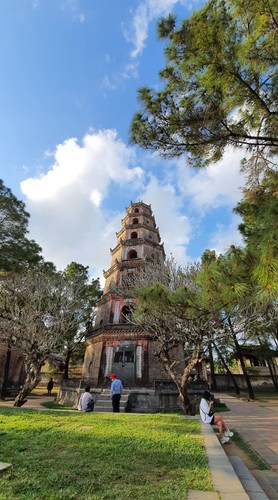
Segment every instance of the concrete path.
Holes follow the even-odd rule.
[[[252,471],[252,473],[263,489],[270,500],[278,500],[278,400],[250,401],[236,398],[227,394],[217,393],[216,396],[221,402],[226,404],[230,411],[222,414],[230,429],[234,429],[241,434],[244,439],[271,468],[269,471]]]
[[[28,397],[27,402],[21,407],[17,409],[28,409],[46,410],[48,409],[40,405],[43,403],[48,402],[53,402],[55,398],[51,396],[45,396],[39,397],[41,396],[38,396],[34,397]],[[14,403],[14,400],[5,400],[7,401],[0,400],[0,407],[13,407]]]

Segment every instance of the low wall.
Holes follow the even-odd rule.
[[[147,389],[138,389],[130,390],[127,404],[126,411],[132,413],[147,413],[170,412],[181,411],[181,407],[179,402],[178,391],[165,389],[157,390],[145,388]],[[57,396],[57,401],[61,404],[68,406],[77,407],[80,395],[84,391],[83,387],[72,384],[70,385],[62,385]],[[199,410],[199,396],[191,394],[190,399],[192,404],[193,414],[197,414]],[[101,388],[91,388],[91,392],[94,397],[95,401],[102,390]]]
[[[250,379],[252,386],[255,391],[273,391],[274,389],[273,383],[270,375],[251,375]],[[218,391],[223,391],[227,390],[232,391],[234,390],[234,386],[232,378],[226,374],[215,374],[216,382]],[[241,391],[247,391],[247,387],[244,376],[241,374],[235,374],[234,377]],[[209,380],[210,384],[211,382],[210,378]]]
[[[135,413],[149,413],[166,412],[180,411],[181,409],[179,402],[178,396],[178,392],[163,392],[163,393],[158,390],[153,390],[143,389],[139,391],[135,390],[131,390],[129,395],[126,412]]]
[[[84,385],[81,379],[71,379],[66,381],[68,382],[63,381],[59,389],[56,400],[61,404],[67,406],[77,407],[80,396],[84,391]],[[90,392],[97,395],[102,391],[98,388],[92,388]]]

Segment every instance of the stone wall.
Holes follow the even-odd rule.
[[[157,343],[154,341],[150,341],[148,345],[149,345],[148,359],[149,367],[149,378],[150,384],[154,387],[156,380],[171,380],[162,363],[159,359],[155,354],[157,347]],[[181,345],[180,348],[173,349],[171,353],[171,359],[177,361],[176,367],[176,371],[181,375],[184,369],[184,357],[183,348]]]
[[[178,392],[174,389],[160,388],[162,389],[138,389],[130,390],[126,411],[132,413],[148,413],[169,412],[182,411],[179,403]],[[76,408],[81,394],[84,392],[84,388],[77,385],[77,380],[75,384],[61,386],[56,400],[61,404]],[[94,397],[95,402],[98,396],[101,392],[101,388],[92,388],[90,391]],[[198,406],[194,407],[196,412],[198,412]]]
[[[266,375],[264,376],[260,375],[256,376],[252,375],[250,379],[253,389],[259,391],[273,391],[274,389],[273,383],[270,375]],[[228,375],[224,374],[216,374],[217,391],[223,391],[227,390],[232,391],[234,390],[234,385],[232,379]],[[247,391],[247,387],[243,374],[235,374],[234,376],[237,383],[241,391]],[[209,384],[211,384],[210,376],[209,378]]]

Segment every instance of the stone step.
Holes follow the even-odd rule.
[[[103,407],[107,407],[107,408],[111,406],[112,405],[112,401],[111,399],[108,401],[96,401],[95,403],[95,407],[98,406]],[[121,399],[120,404],[122,406],[126,406],[127,401],[122,401]]]
[[[94,411],[98,413],[112,413],[112,403],[111,398],[110,391],[106,391],[108,392],[103,392],[99,394],[95,397],[95,402]],[[124,412],[126,407],[129,395],[125,393],[124,393],[121,398],[120,403],[120,412]]]
[[[250,500],[268,500],[269,497],[267,496],[255,478],[243,462],[241,458],[236,456],[228,456],[229,460],[232,465],[234,470],[238,477],[244,489],[249,496]]]
[[[108,409],[104,408],[100,408],[96,407],[94,409],[94,413],[113,413],[113,411],[112,406]],[[125,409],[124,407],[120,407],[120,412],[118,413],[125,413]]]
[[[95,398],[95,404],[98,403],[98,404],[103,403],[111,402],[111,398],[110,396],[106,398],[107,397],[100,396],[102,397],[98,396],[99,397]],[[124,402],[126,403],[128,401],[128,397],[126,396],[122,396],[121,399],[121,403]]]

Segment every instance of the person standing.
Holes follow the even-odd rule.
[[[47,385],[48,396],[51,396],[51,393],[54,385],[53,378],[51,377]]]
[[[208,391],[206,390],[203,394],[200,404],[200,416],[203,422],[207,424],[213,425],[217,425],[219,430],[220,436],[220,440],[221,444],[226,444],[229,440],[229,438],[233,436],[233,432],[229,430],[222,417],[213,413],[213,409],[214,399],[213,395]]]
[[[117,378],[116,374],[112,374],[111,373],[110,378],[112,381],[110,389],[111,396],[112,398],[112,402],[113,412],[120,412],[120,401],[123,390],[123,386],[121,380]]]

